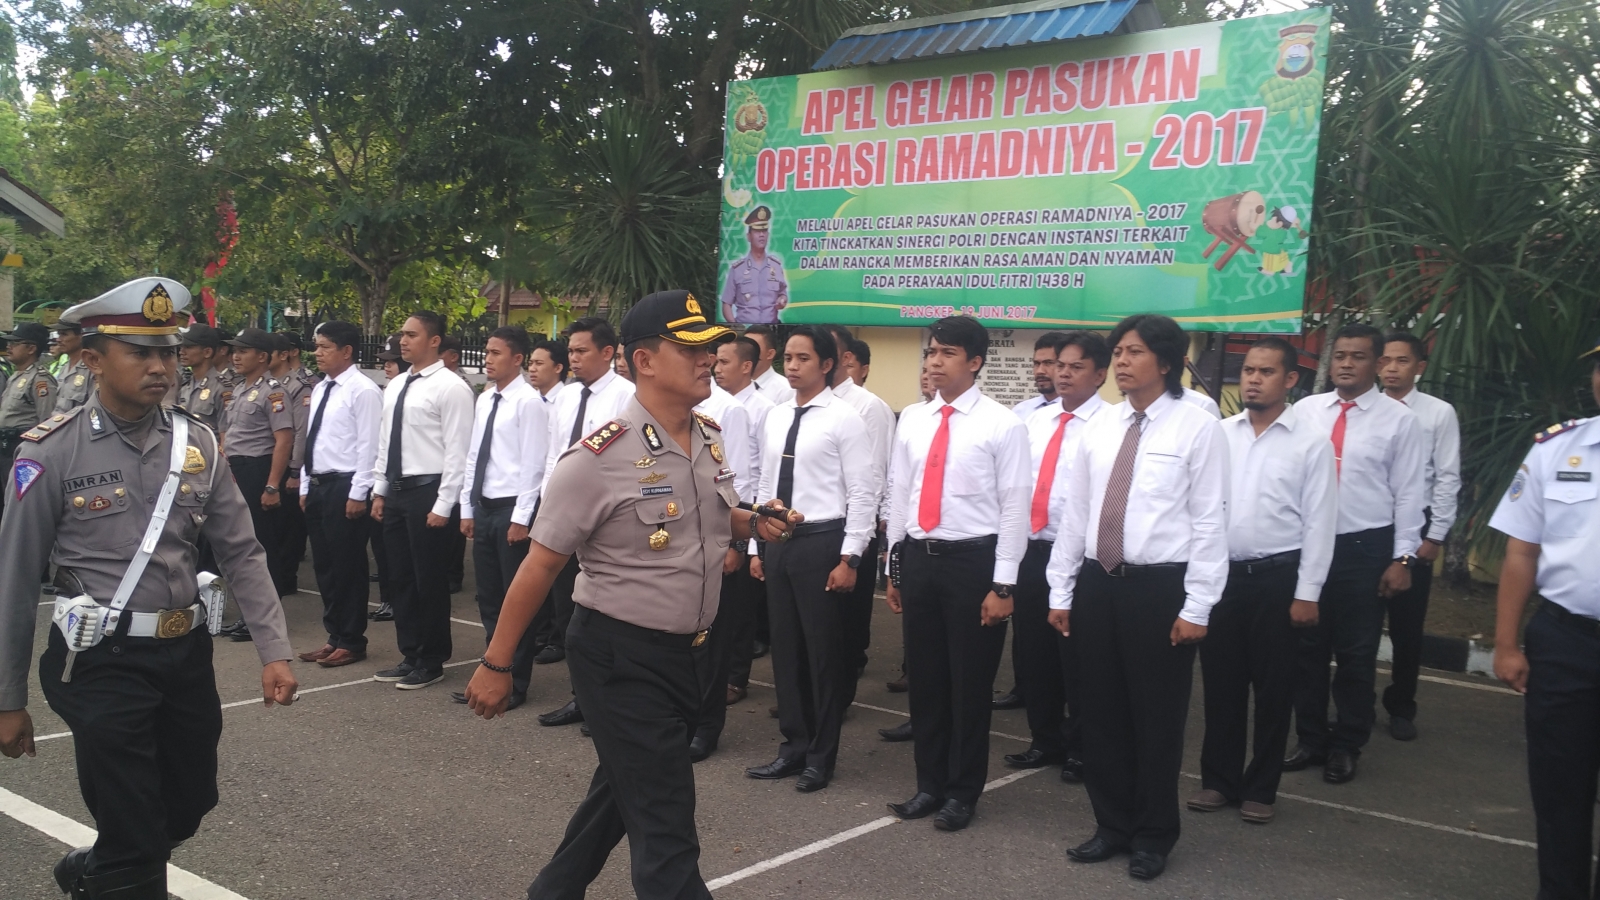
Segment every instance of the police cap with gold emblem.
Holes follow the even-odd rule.
[[[42,324],[29,322],[17,325],[13,332],[0,336],[5,342],[12,342],[33,343],[42,354],[50,342],[50,330]]]
[[[638,301],[625,316],[621,324],[621,340],[625,344],[658,337],[683,345],[698,346],[734,339],[735,333],[727,327],[708,321],[698,301],[690,292],[682,290],[656,292]]]
[[[745,223],[749,229],[758,230],[768,230],[771,225],[772,212],[767,205],[758,205],[745,217]]]
[[[152,347],[178,346],[181,323],[179,315],[190,304],[190,293],[183,285],[171,279],[159,277],[146,277],[131,281],[68,309],[61,315],[60,324],[81,326],[85,335],[104,335],[127,343]]]

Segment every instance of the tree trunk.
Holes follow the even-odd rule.
[[[497,321],[500,328],[509,325],[510,299],[512,291],[510,282],[508,278],[502,277],[499,284],[498,313]]]
[[[1319,356],[1313,393],[1326,392],[1331,364],[1333,336],[1344,324],[1342,311],[1335,300],[1333,308],[1323,326],[1324,330],[1323,346]]]
[[[363,331],[369,335],[384,336],[383,320],[390,283],[391,272],[387,269],[381,269],[367,282],[358,281],[357,286],[361,302]]]
[[[1458,587],[1467,585],[1471,579],[1469,560],[1470,554],[1470,542],[1467,538],[1467,529],[1453,529],[1453,533],[1447,539],[1444,550],[1443,575],[1447,583]]]

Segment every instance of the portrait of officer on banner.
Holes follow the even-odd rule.
[[[721,294],[721,310],[723,321],[747,324],[778,324],[781,310],[788,304],[788,288],[782,261],[768,253],[771,230],[772,210],[767,205],[757,205],[745,218],[748,252],[730,266]]]

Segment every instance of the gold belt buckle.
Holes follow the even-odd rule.
[[[708,630],[700,630],[694,637],[691,646],[697,648],[703,645],[707,638]]]
[[[191,608],[175,610],[163,610],[158,613],[156,632],[156,637],[163,639],[170,639],[184,636],[191,632],[194,625],[195,611]]]

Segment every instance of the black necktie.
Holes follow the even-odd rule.
[[[492,441],[498,407],[503,395],[497,391],[493,396],[491,410],[487,418],[475,463],[473,490],[471,495],[474,506],[481,507],[484,499],[483,487],[489,461]]]
[[[314,450],[318,434],[323,421],[325,410],[332,391],[337,385],[336,381],[329,379],[326,384],[325,392],[318,405],[307,433],[305,449],[305,470],[308,475],[315,475],[313,466]]]
[[[802,416],[812,407],[806,406],[796,408],[790,428],[787,434],[780,466],[777,484],[777,499],[781,500],[785,507],[792,508],[792,495],[794,476],[794,463],[797,440]]]
[[[575,444],[584,436],[584,421],[587,403],[592,392],[589,386],[584,386],[582,389],[580,402],[570,436],[568,446]]]
[[[421,377],[420,373],[407,376],[394,408],[386,466],[386,479],[391,482],[400,480],[403,476],[401,444],[404,407],[407,394],[414,381]]]

